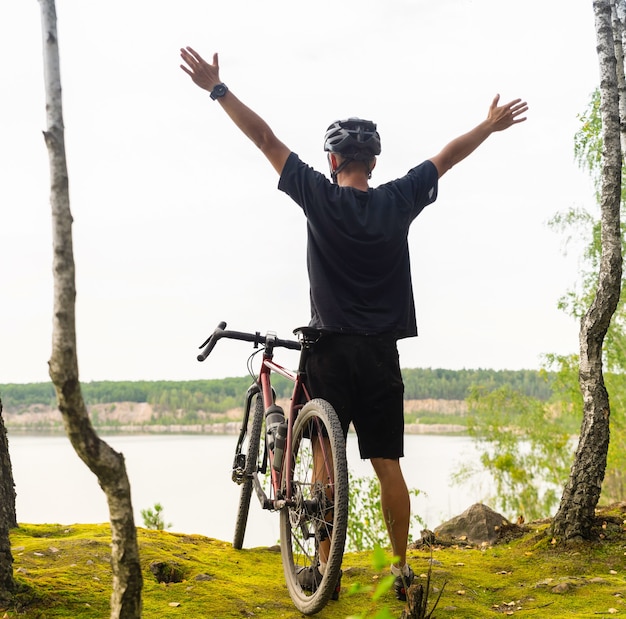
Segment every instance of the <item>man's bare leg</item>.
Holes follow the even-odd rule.
[[[408,491],[398,459],[372,458],[371,462],[379,480],[381,489],[381,504],[394,555],[398,557],[398,567],[402,568],[406,563],[406,558],[410,518],[410,500]]]
[[[334,482],[333,475],[332,461],[330,458],[331,453],[329,440],[326,436],[321,440],[316,435],[312,439],[314,466],[313,481],[321,483],[327,489],[327,493],[331,492],[330,485]],[[326,564],[330,551],[331,538],[329,537],[321,542],[319,546],[319,555],[322,573]],[[332,513],[328,513],[326,517],[332,524]],[[332,501],[333,497],[329,494],[328,498]]]

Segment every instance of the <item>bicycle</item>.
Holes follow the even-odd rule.
[[[198,361],[204,361],[221,338],[252,342],[256,350],[248,359],[248,369],[255,380],[246,393],[242,426],[236,446],[231,479],[241,486],[233,544],[234,549],[242,549],[253,488],[262,508],[280,513],[280,544],[284,574],[290,597],[299,611],[307,615],[319,612],[331,598],[337,598],[347,526],[348,498],[348,476],[344,435],[337,415],[331,404],[321,399],[311,398],[306,385],[306,360],[311,349],[320,336],[320,331],[306,327],[294,330],[299,341],[278,339],[273,331],[265,334],[226,330],[226,322],[221,322],[201,347]],[[288,414],[276,403],[276,395],[271,383],[273,372],[294,382]],[[281,347],[301,351],[297,372],[289,370],[274,361],[274,350]],[[252,370],[252,360],[260,351],[262,355],[260,370],[256,374]],[[325,564],[323,576],[319,571],[320,564]]]

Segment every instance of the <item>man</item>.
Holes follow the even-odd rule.
[[[398,459],[403,456],[403,386],[396,344],[397,339],[417,335],[416,321],[409,262],[408,227],[422,209],[436,199],[439,178],[478,147],[490,135],[526,120],[527,103],[517,99],[499,107],[499,94],[493,99],[486,119],[470,131],[447,144],[442,151],[408,172],[404,177],[372,189],[368,182],[382,148],[375,123],[356,118],[334,122],[327,131],[324,145],[333,182],[311,168],[277,138],[267,124],[221,83],[217,53],[209,64],[192,48],[181,49],[182,69],[222,107],[241,131],[256,144],[280,176],[279,187],[301,206],[307,218],[307,261],[310,281],[311,325],[324,333],[312,352],[307,372],[313,395],[329,401],[337,412],[345,432],[352,421],[357,432],[361,457],[370,460],[380,482],[382,508],[397,564],[392,565],[395,595],[403,601],[415,575],[405,561],[410,519],[410,499]]]

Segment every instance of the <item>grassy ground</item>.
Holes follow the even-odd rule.
[[[530,525],[525,536],[493,547],[436,546],[432,556],[432,582],[436,589],[446,586],[434,616],[438,619],[455,618],[470,619],[515,616],[526,619],[593,618],[626,617],[626,502],[601,514],[598,541],[562,548],[552,545],[545,524]],[[199,536],[139,529],[139,539],[144,576],[143,604],[145,618],[225,619],[246,617],[295,619],[302,617],[293,607],[283,581],[280,553],[275,547],[235,551],[229,543]],[[0,618],[103,619],[109,617],[108,600],[111,591],[109,525],[23,525],[12,532],[14,571],[21,590],[10,605],[0,609]],[[389,593],[377,602],[372,601],[372,592],[382,574],[371,566],[371,553],[346,554],[341,597],[316,616],[322,619],[345,619],[351,615],[372,618],[386,606],[390,617],[400,617],[404,606]],[[176,562],[185,577],[182,583],[158,584],[149,567],[154,561]],[[410,551],[409,560],[422,583],[431,560],[430,551],[417,549]]]

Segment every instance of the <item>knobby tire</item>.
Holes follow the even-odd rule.
[[[294,425],[291,455],[293,466],[292,486],[293,490],[293,504],[282,509],[280,515],[280,532],[282,561],[288,590],[296,608],[305,615],[317,613],[327,604],[335,589],[340,572],[347,530],[348,496],[348,478],[345,442],[340,422],[332,406],[324,400],[314,399],[307,403],[299,413]],[[324,575],[314,591],[303,590],[298,581],[297,568],[316,568],[319,563],[320,542],[331,539]],[[314,480],[313,443],[320,434],[327,437],[322,451],[318,446],[317,453],[324,452],[324,465],[320,466],[322,456],[318,456],[317,473]]]
[[[234,549],[242,549],[244,538],[248,518],[251,496],[253,488],[253,478],[258,474],[258,460],[261,441],[261,436],[264,418],[264,409],[262,397],[258,394],[254,399],[253,409],[248,419],[248,426],[249,430],[248,437],[246,459],[245,476],[242,484],[235,526],[233,545]]]

